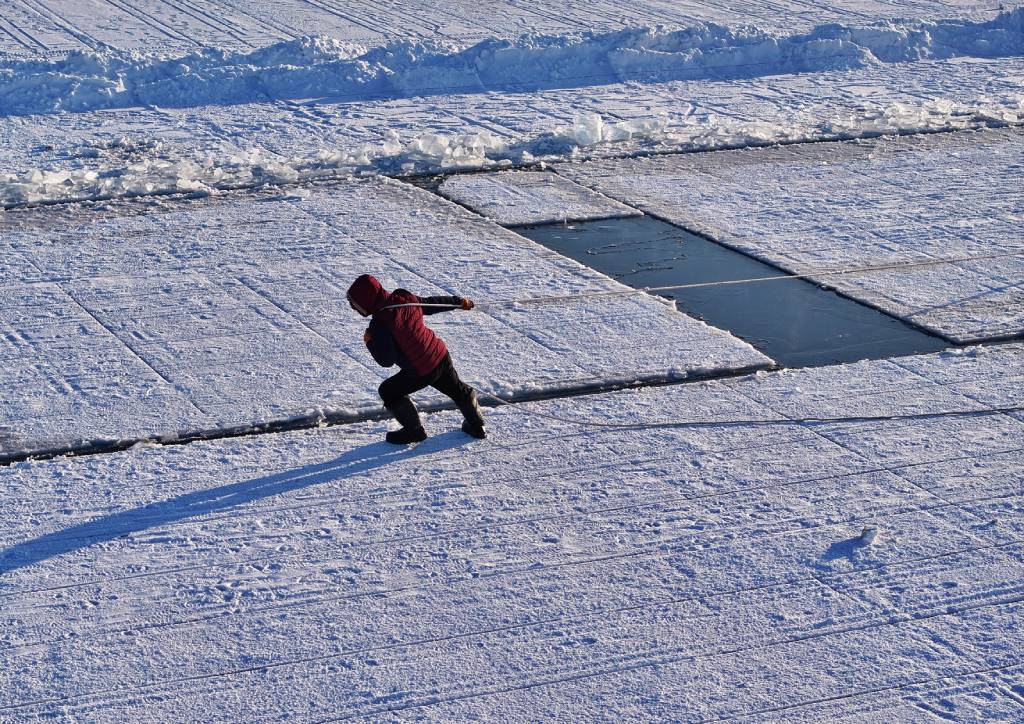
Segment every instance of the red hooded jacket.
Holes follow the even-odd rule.
[[[452,305],[455,309],[463,302],[462,297],[446,296],[420,298],[403,288],[388,293],[374,276],[364,274],[357,278],[348,291],[348,298],[362,315],[372,317],[368,330],[367,347],[377,363],[386,368],[396,363],[403,369],[424,376],[434,371],[448,353],[446,345],[423,321],[424,315],[446,310],[439,308],[405,307],[382,309],[391,305],[415,303]]]

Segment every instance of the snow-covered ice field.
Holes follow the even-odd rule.
[[[234,54],[217,50],[162,59],[105,48],[60,59],[0,61],[0,112],[8,118],[1,129],[0,201],[5,205],[226,188],[342,175],[357,167],[391,172],[480,167],[562,157],[571,153],[620,154],[638,150],[698,150],[735,145],[1024,123],[1020,46],[1024,45],[1023,7],[986,20],[876,22],[867,26],[823,25],[806,34],[699,25],[675,31],[651,28],[593,34],[565,33],[462,45],[410,45],[406,40],[356,51],[335,39],[321,36],[281,42],[273,48]]]
[[[13,211],[0,218],[8,270],[0,290],[0,339],[7,363],[0,372],[9,397],[0,410],[0,424],[9,430],[0,447],[5,452],[50,449],[97,439],[147,438],[273,421],[317,413],[359,415],[380,410],[376,387],[389,372],[375,364],[361,342],[365,321],[350,308],[344,293],[355,276],[370,271],[392,288],[400,286],[421,294],[461,294],[481,301],[481,310],[433,317],[430,322],[451,344],[452,354],[467,382],[502,396],[769,366],[771,360],[727,333],[687,317],[646,295],[570,299],[547,305],[507,305],[494,302],[558,295],[604,293],[628,288],[421,189],[396,181],[368,178],[290,194],[262,192],[199,200],[136,202]]]
[[[1019,719],[1024,558],[1024,418],[992,410],[1024,405],[1024,346],[1011,346],[509,406],[490,412],[491,440],[469,441],[450,412],[429,416],[433,438],[408,452],[381,442],[382,423],[163,447],[1,469],[6,521],[0,540],[0,712],[7,717],[191,720],[320,719],[393,711],[436,720],[491,718],[709,719],[761,715],[766,719],[911,718],[953,711],[964,717]]]
[[[544,1],[156,0],[9,0],[0,4],[0,459],[108,442],[129,450],[0,464],[0,721],[317,721],[363,717],[437,720],[1024,721],[1024,166],[1024,5],[990,0]],[[772,361],[745,342],[530,241],[505,226],[637,215],[646,212],[817,282],[949,339],[948,352],[836,366],[765,371]],[[430,439],[409,449],[387,446],[376,387],[385,376],[360,342],[365,322],[348,307],[344,290],[363,271],[421,294],[465,294],[478,309],[431,317],[467,382],[514,402],[485,409],[489,439],[470,440],[437,392],[418,393]],[[269,434],[260,424],[311,427]]]

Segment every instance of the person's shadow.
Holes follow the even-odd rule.
[[[402,448],[383,442],[370,443],[351,450],[332,461],[305,466],[284,472],[184,494],[162,501],[114,514],[18,543],[0,553],[0,576],[45,560],[153,527],[169,524],[189,518],[227,509],[301,488],[341,479],[412,458],[434,454],[466,444],[470,439],[460,432],[453,431],[429,439],[413,448]]]

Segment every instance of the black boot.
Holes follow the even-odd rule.
[[[462,430],[467,434],[478,439],[482,439],[486,438],[486,433],[481,409],[479,405],[475,391],[471,390],[468,397],[458,403],[458,407],[463,414],[465,419],[462,425]]]
[[[409,397],[405,397],[386,407],[401,425],[401,429],[386,433],[386,442],[403,445],[425,440],[427,435],[420,421],[419,415],[415,405]]]

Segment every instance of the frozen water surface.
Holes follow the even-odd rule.
[[[742,338],[784,366],[798,367],[938,351],[949,345],[942,339],[925,333],[893,317],[789,275],[772,266],[661,221],[648,217],[517,228],[519,233],[639,289],[653,289],[652,293],[675,300],[679,309]]]
[[[289,716],[316,718],[392,712],[438,719],[511,718],[524,711],[559,717],[694,718],[760,716],[766,719],[917,718],[939,708],[963,716],[1019,718],[1020,702],[1006,690],[1022,668],[1020,581],[1024,574],[1022,421],[993,411],[1013,395],[989,369],[1024,370],[1024,346],[1017,345],[510,406],[487,412],[492,438],[471,442],[451,412],[428,416],[429,441],[401,451],[381,442],[382,423],[130,451],[0,468],[5,500],[0,546],[0,706],[7,717],[218,719]],[[642,422],[704,423],[645,429],[600,426]]]

